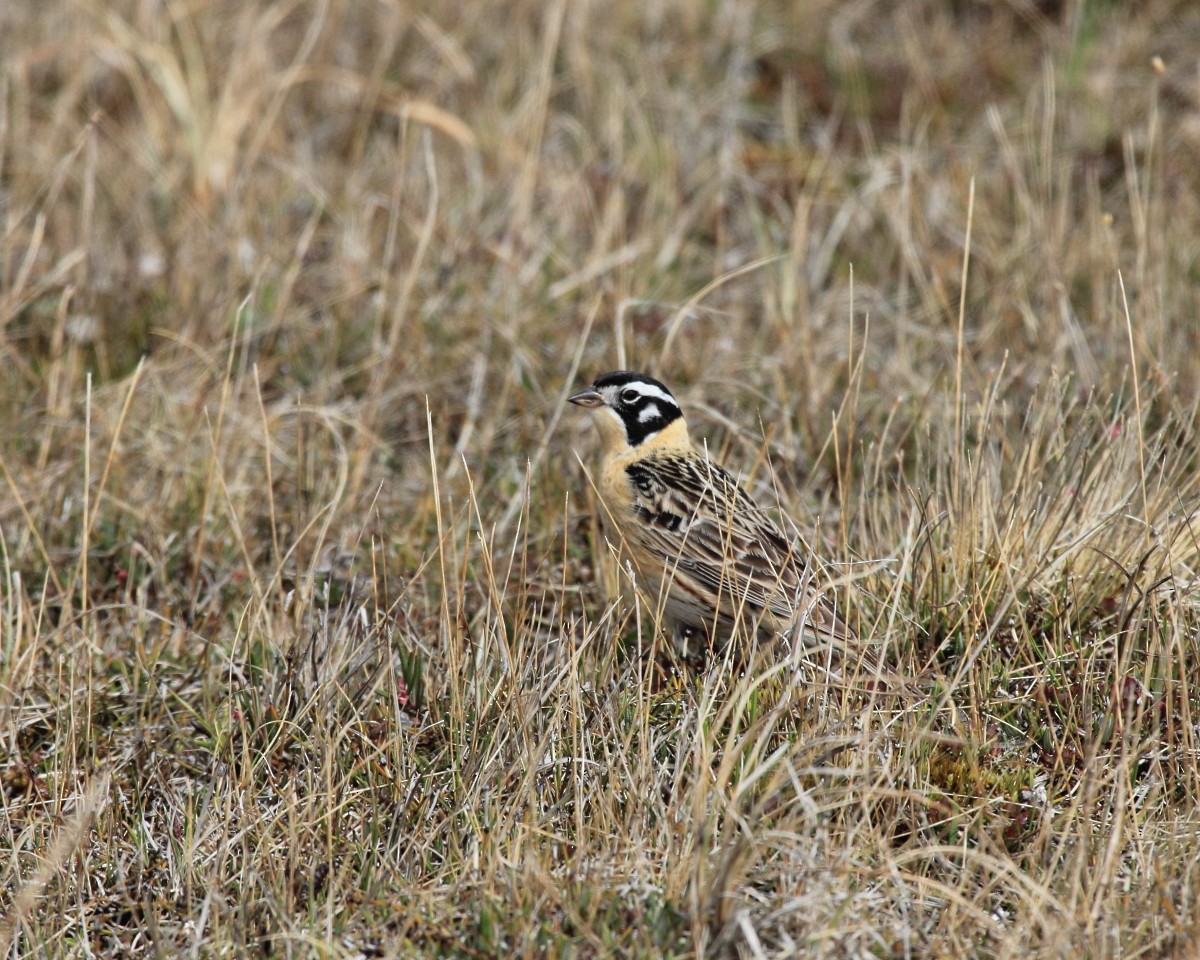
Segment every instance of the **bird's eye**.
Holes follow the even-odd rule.
[[[626,405],[632,405],[636,403],[640,397],[639,391],[631,388],[627,388],[621,392],[620,397],[621,402]]]

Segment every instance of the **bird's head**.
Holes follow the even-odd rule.
[[[675,439],[678,433],[686,443],[686,429],[679,404],[665,385],[653,378],[643,374],[624,371],[614,371],[598,377],[590,387],[568,398],[570,403],[596,410],[596,421],[606,447],[635,447],[658,440]]]

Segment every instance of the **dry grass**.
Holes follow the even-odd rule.
[[[437,3],[423,13],[391,1],[44,2],[0,4],[0,595],[0,956],[1189,956],[1200,932],[1200,659],[1198,655],[1200,303],[1200,10],[1185,0],[844,3]],[[854,701],[832,695],[815,677],[762,662],[744,675],[663,672],[658,634],[613,565],[584,470],[592,438],[565,393],[618,364],[651,370],[677,387],[698,436],[849,567],[846,603],[898,669],[937,675],[929,695]]]

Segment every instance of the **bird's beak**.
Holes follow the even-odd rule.
[[[568,402],[584,407],[591,408],[595,408],[603,405],[605,401],[601,393],[592,388],[589,388],[567,398]]]

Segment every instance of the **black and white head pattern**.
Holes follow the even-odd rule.
[[[646,375],[624,371],[617,371],[598,376],[592,387],[602,395],[609,410],[622,421],[629,444],[637,446],[683,415],[678,403],[664,384]]]

